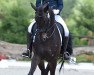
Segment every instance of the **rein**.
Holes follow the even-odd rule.
[[[34,37],[36,37],[38,33],[40,36],[40,38],[44,40],[45,38],[45,40],[51,38],[55,32],[56,28],[55,25],[57,24],[53,23],[54,16],[53,18],[54,14],[50,12],[50,16],[51,16],[53,17],[49,19],[52,21],[51,24],[48,18],[48,10],[47,12],[43,14],[44,13],[41,13],[43,12],[45,12],[40,9],[42,9],[40,6],[39,10],[41,10],[38,12],[38,15],[36,11],[36,15],[35,19],[36,17],[37,27],[35,31]],[[42,11],[42,12],[39,12],[41,11]],[[43,27],[42,25],[43,23]],[[40,19],[40,20],[39,21],[39,19]],[[39,25],[38,26],[38,24],[39,24]]]
[[[35,30],[34,39],[33,39],[34,41],[37,33],[41,33],[41,32],[45,34],[45,37],[42,39],[46,39],[44,40],[45,42],[47,38],[48,39],[52,37],[55,31],[55,29],[54,25],[52,25],[49,29],[45,30],[39,29],[38,28]],[[53,28],[54,27],[54,28],[51,34],[48,36],[48,32]]]
[[[55,31],[55,27],[54,29],[50,36],[48,37],[46,37],[48,38],[46,39],[51,38]],[[48,31],[49,32],[54,26],[53,24],[46,32],[46,35]]]

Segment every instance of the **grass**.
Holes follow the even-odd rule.
[[[23,57],[22,59],[18,59],[18,61],[32,61],[30,60],[32,59]]]
[[[76,56],[77,62],[77,63],[81,62],[85,62],[94,63],[94,53],[90,52],[86,53],[83,53]]]

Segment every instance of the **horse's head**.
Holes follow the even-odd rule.
[[[48,7],[48,3],[47,3],[43,5],[38,6],[40,7],[36,7],[31,3],[32,8],[35,10],[35,18],[37,26],[37,31],[39,32],[40,36],[42,36],[43,39],[45,39],[52,36],[52,35],[54,31],[54,27],[53,29],[54,23],[54,14],[52,10],[52,8]],[[49,18],[48,16],[49,13]]]
[[[48,17],[48,11],[47,13],[48,9],[48,4],[47,3],[43,5],[41,5],[38,7],[36,7],[31,3],[32,8],[35,10],[35,19],[38,27],[42,29],[45,29],[45,26],[46,28],[49,20]]]

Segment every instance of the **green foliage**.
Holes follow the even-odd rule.
[[[71,33],[72,31],[73,35],[74,36],[88,36],[88,32],[90,31],[94,32],[94,21],[93,23],[94,19],[94,1],[92,0],[78,0],[80,1],[76,0],[76,3],[72,11],[72,12],[66,20],[66,23],[68,26]],[[87,43],[87,41],[85,40],[81,41],[79,38],[75,37],[74,37],[73,41],[74,44],[77,45],[86,45]]]
[[[77,62],[87,62],[94,63],[94,53],[90,52],[86,53],[83,53],[76,56],[77,60]]]
[[[27,28],[29,24],[29,20],[33,18],[34,16],[34,10],[31,8],[30,3],[31,1],[34,5],[35,4],[35,0],[31,0],[33,1],[29,0],[28,1],[26,0],[0,0],[0,11],[1,9],[0,13],[3,17],[4,18],[0,18],[1,21],[0,26],[0,33],[1,31],[0,35],[0,39],[6,41],[16,43],[25,43],[26,41],[26,34]],[[71,13],[71,10],[68,10],[72,8],[74,4],[73,3],[74,0],[70,0],[69,2],[69,0],[65,1],[67,0],[64,0],[64,4],[65,8],[64,9],[64,13],[67,13],[65,17],[68,17],[67,14],[68,16],[70,11]],[[70,6],[67,6],[67,4],[70,5]],[[71,5],[70,4],[71,1]]]
[[[25,57],[19,59],[16,61],[26,61],[24,62],[28,61],[31,61],[31,58],[23,58]]]
[[[76,8],[78,12],[79,10],[79,12],[74,19],[76,22],[78,26],[83,26],[89,30],[93,32],[94,32],[94,1],[92,0],[79,0],[78,5]]]
[[[69,17],[72,13],[72,10],[76,2],[76,0],[63,0],[64,3],[62,4],[64,4],[61,16],[65,19]]]
[[[29,16],[33,16],[29,13],[31,12],[30,9],[32,8],[28,9],[30,7],[28,6],[27,10],[25,5],[24,7],[24,5],[23,0],[22,2],[19,0],[13,0],[15,1],[9,0],[2,0],[4,1],[0,1],[2,2],[0,3],[2,7],[0,7],[0,9],[3,11],[0,13],[3,13],[4,18],[1,19],[0,32],[1,32],[0,35],[0,39],[6,41],[14,43],[26,43],[27,28],[30,23],[30,21],[31,17]],[[26,4],[26,0],[25,0],[25,2]]]
[[[30,3],[31,1],[34,5],[35,4],[35,0],[27,0],[29,1],[25,0],[0,0],[0,40],[2,40],[14,43],[26,43],[26,36],[27,28],[30,23],[30,22],[34,17],[34,11],[31,7]],[[64,0],[64,7],[62,11],[61,15],[64,19],[66,23],[67,24],[69,29],[72,34],[76,36],[83,35],[87,35],[88,31],[89,30],[94,31],[94,13],[93,15],[94,11],[94,1],[92,0],[78,0],[80,1],[76,0]],[[85,42],[81,42],[79,38],[75,38],[74,36],[74,44],[78,44],[79,45],[83,44],[87,44],[86,40]]]

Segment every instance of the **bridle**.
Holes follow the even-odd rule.
[[[34,37],[36,37],[36,35],[40,33],[44,35],[40,38],[46,39],[44,40],[51,38],[55,32],[55,27],[56,29],[55,25],[57,25],[55,23],[51,25],[50,26],[50,22],[48,16],[48,12],[47,12],[43,14],[38,14],[37,11],[35,12],[36,14],[35,18],[37,23],[37,27],[35,31]],[[40,27],[42,24],[43,23],[44,26],[45,24],[44,28],[43,26],[41,27]],[[39,20],[40,18],[40,22]],[[43,21],[42,20],[43,18]],[[39,24],[41,25],[38,25]],[[49,26],[48,27],[48,25],[49,25]],[[47,27],[46,28],[46,26],[47,26]],[[41,22],[41,21],[42,21],[42,22]]]
[[[36,28],[34,36],[34,40],[35,38],[38,33],[42,33],[45,34],[45,37],[40,37],[43,38],[43,41],[47,41],[46,40],[51,38],[54,34],[56,29],[55,28],[54,26],[57,24],[55,24],[50,27],[46,29],[42,29]],[[50,35],[48,35],[48,31],[49,33],[52,29],[53,29],[53,30]]]

